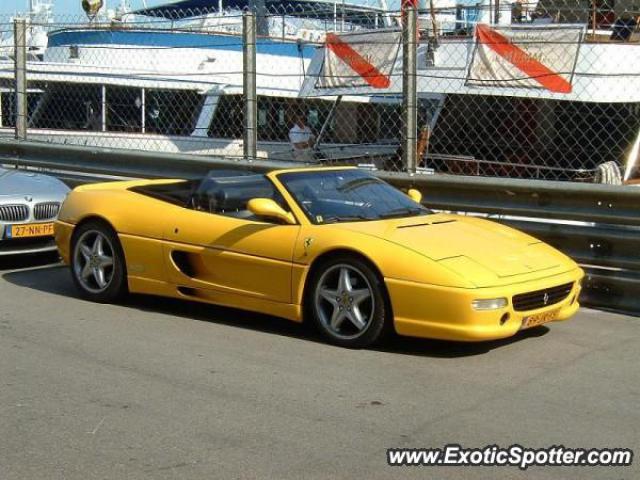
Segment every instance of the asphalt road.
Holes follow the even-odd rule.
[[[77,298],[67,270],[58,266],[36,266],[43,258],[30,262],[0,261],[0,479],[313,479],[317,478],[534,479],[640,479],[639,457],[633,466],[623,468],[535,467],[524,472],[514,468],[390,467],[385,463],[387,447],[440,447],[450,442],[476,448],[491,444],[541,447],[561,444],[570,447],[628,447],[640,452],[640,319],[583,308],[575,320],[533,330],[512,340],[471,345],[397,338],[382,349],[353,351],[325,345],[302,327],[278,319],[192,303],[136,296],[123,305],[96,305]]]

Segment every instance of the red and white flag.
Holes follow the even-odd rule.
[[[543,88],[555,93],[571,93],[573,72],[581,40],[582,28],[568,27],[554,27],[533,29],[512,27],[491,27],[479,23],[476,28],[476,48],[467,80],[467,85],[493,87]]]
[[[315,88],[336,88],[366,86],[378,89],[388,89],[392,82],[392,73],[400,50],[400,32],[383,32],[381,33],[363,33],[339,35],[331,33],[327,34],[324,52],[324,62]]]

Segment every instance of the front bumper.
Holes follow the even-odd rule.
[[[0,257],[5,256],[39,253],[52,252],[57,250],[57,248],[53,237],[38,237],[30,239],[0,240]]]
[[[572,271],[538,280],[515,284],[502,287],[468,289],[428,285],[392,279],[385,279],[394,314],[394,325],[398,334],[407,336],[462,341],[476,341],[491,340],[509,337],[521,330],[525,317],[559,310],[555,321],[566,320],[575,314],[579,307],[578,298],[580,291],[580,280],[585,275],[581,269],[577,268]],[[572,290],[566,298],[558,303],[533,310],[523,312],[514,310],[511,300],[514,295],[544,289],[573,282]],[[497,310],[479,311],[472,309],[472,301],[481,298],[498,298],[505,297],[509,300],[506,306]],[[508,319],[504,322],[505,314],[508,314]]]
[[[63,262],[66,264],[70,264],[70,256],[71,238],[75,225],[57,220],[54,225],[54,230],[55,242]]]
[[[37,253],[52,252],[57,249],[53,236],[30,237],[24,238],[7,238],[6,230],[11,225],[17,224],[20,225],[28,225],[31,223],[44,223],[42,222],[28,222],[10,223],[0,222],[0,257],[5,256],[20,255]]]

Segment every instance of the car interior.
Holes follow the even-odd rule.
[[[201,179],[183,181],[174,183],[133,187],[129,190],[190,209],[237,218],[274,222],[274,219],[258,219],[247,207],[248,201],[254,198],[270,198],[288,211],[288,206],[280,194],[269,180],[263,175],[231,170],[227,171],[222,170],[211,172]]]

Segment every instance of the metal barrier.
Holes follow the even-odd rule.
[[[513,226],[547,242],[575,259],[587,271],[581,300],[583,304],[640,314],[640,188],[559,182],[487,178],[467,178],[445,175],[397,174],[376,170],[378,176],[399,188],[417,188],[424,194],[424,204],[434,209],[485,215],[493,220]],[[188,155],[166,154],[46,144],[28,141],[4,140],[0,142],[0,163],[50,170],[63,177],[69,173],[77,179],[88,181],[107,177],[172,178],[196,177],[212,169],[244,169],[262,172],[293,165],[289,163],[261,161],[250,162],[220,158],[199,158]]]
[[[381,178],[401,188],[415,188],[423,190],[432,208],[539,218],[569,220],[640,226],[640,189],[631,187],[513,179],[461,177],[446,175],[417,175],[409,177],[405,175],[380,172]]]
[[[213,169],[248,169],[254,171],[266,171],[298,164],[269,161],[244,161],[241,157],[223,158],[202,157],[189,155],[94,147],[84,147],[73,145],[64,145],[39,142],[11,140],[0,140],[0,163],[68,172],[80,172],[86,174],[95,174],[94,180],[99,180],[105,176],[114,176],[140,178],[185,178],[196,177]]]

